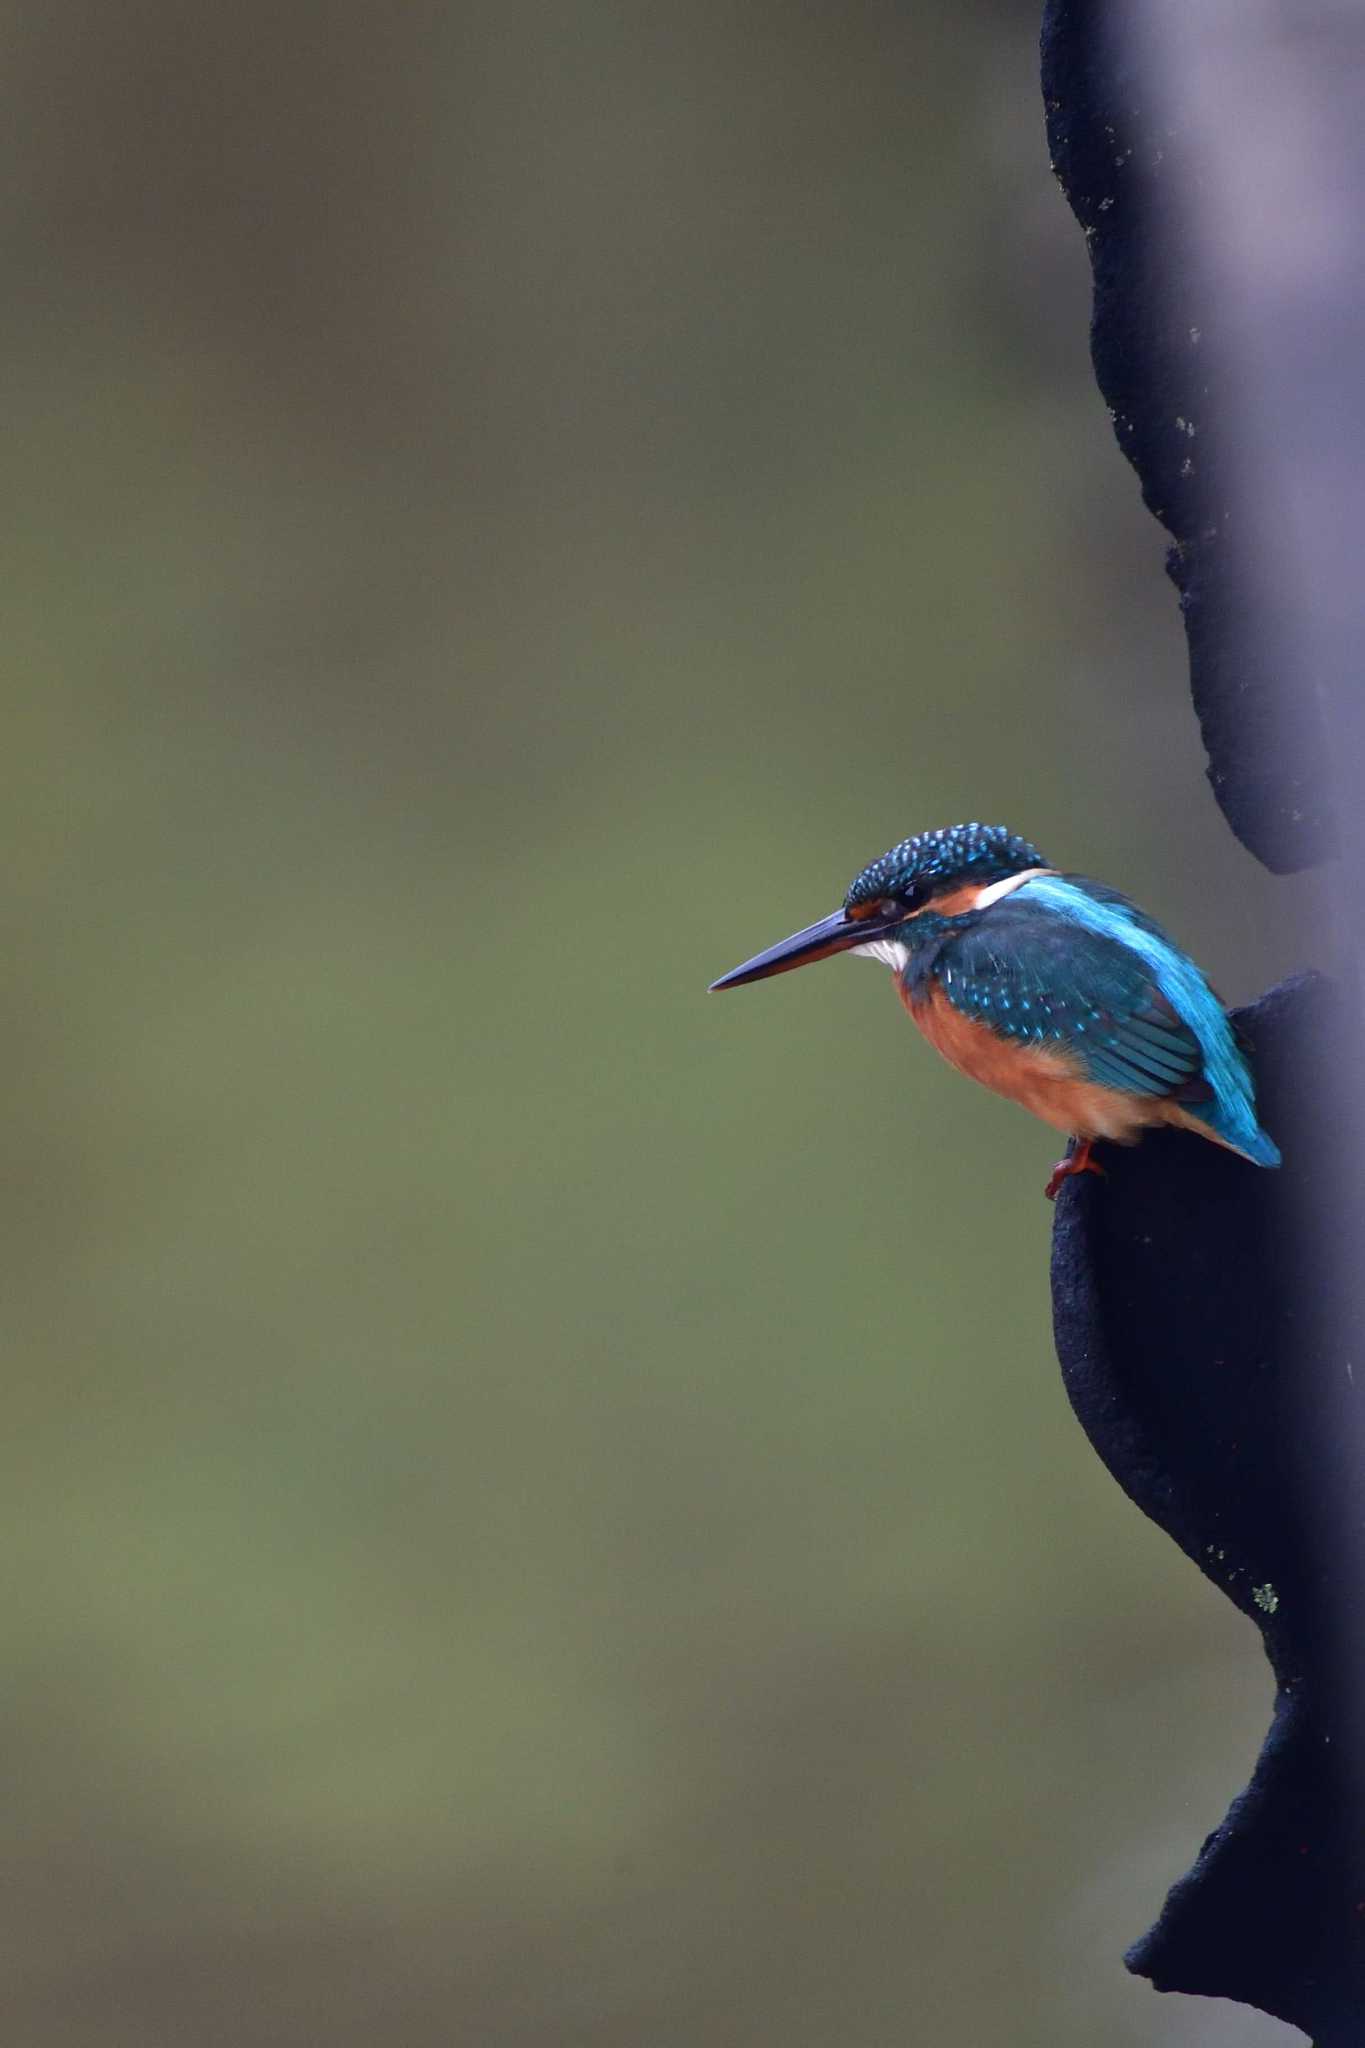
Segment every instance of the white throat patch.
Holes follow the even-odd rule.
[[[869,958],[887,966],[898,972],[903,972],[910,960],[910,949],[904,941],[891,937],[884,937],[879,940],[851,948],[851,952],[856,956]]]

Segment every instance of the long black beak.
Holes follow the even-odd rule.
[[[870,942],[896,928],[902,919],[871,918],[852,920],[843,908],[750,959],[711,985],[710,992],[717,992],[779,974]]]

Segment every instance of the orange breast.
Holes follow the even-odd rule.
[[[1049,1125],[1068,1134],[1132,1141],[1144,1126],[1164,1120],[1164,1106],[1159,1101],[1115,1091],[1083,1078],[1073,1058],[1060,1047],[1036,1046],[1009,1040],[957,1010],[940,989],[933,987],[923,999],[912,1001],[899,976],[895,977],[908,1013],[926,1038],[955,1068],[998,1094],[1017,1103]]]

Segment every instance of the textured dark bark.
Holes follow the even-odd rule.
[[[1296,682],[1290,650],[1279,632],[1267,632],[1263,606],[1247,603],[1240,452],[1229,440],[1225,401],[1231,367],[1226,308],[1184,215],[1183,197],[1200,173],[1195,148],[1162,109],[1117,37],[1128,11],[1111,0],[1053,0],[1044,13],[1042,79],[1049,145],[1056,174],[1085,235],[1093,270],[1092,358],[1119,445],[1139,476],[1144,502],[1173,538],[1166,565],[1177,590],[1188,642],[1191,689],[1208,759],[1208,778],[1231,828],[1249,849],[1275,872],[1296,871],[1322,858],[1333,842],[1322,729],[1316,705]]]
[[[1058,1353],[1075,1413],[1118,1483],[1261,1629],[1277,1685],[1274,1719],[1252,1779],[1127,1960],[1159,1988],[1243,2000],[1306,2030],[1321,2048],[1365,2043],[1365,1112],[1357,1027],[1365,986],[1365,899],[1349,880],[1365,867],[1365,704],[1357,675],[1365,639],[1365,581],[1357,563],[1365,518],[1365,271],[1356,224],[1365,212],[1365,14],[1324,0],[1050,0],[1043,29],[1043,83],[1054,166],[1085,233],[1094,269],[1093,358],[1118,440],[1173,543],[1168,562],[1186,621],[1192,686],[1216,797],[1235,834],[1271,869],[1309,866],[1340,840],[1349,858],[1335,896],[1343,954],[1340,990],[1314,977],[1274,990],[1239,1018],[1252,1045],[1263,1121],[1286,1155],[1282,1172],[1262,1172],[1179,1133],[1105,1155],[1108,1179],[1071,1181],[1058,1199],[1052,1276]]]
[[[1365,1872],[1354,1803],[1358,1743],[1335,1649],[1353,1576],[1326,1553],[1313,1503],[1318,1490],[1318,1443],[1302,1420],[1354,1399],[1354,1378],[1326,1323],[1304,1314],[1305,1279],[1312,1283],[1314,1254],[1301,1229],[1334,1146],[1311,1077],[1346,1034],[1345,1003],[1325,982],[1311,977],[1276,989],[1236,1018],[1256,1061],[1263,1118],[1286,1152],[1280,1173],[1261,1171],[1184,1133],[1150,1136],[1133,1151],[1105,1150],[1106,1178],[1077,1177],[1059,1197],[1052,1262],[1056,1340],[1069,1398],[1093,1445],[1123,1489],[1261,1630],[1278,1689],[1274,1720],[1252,1780],[1127,1960],[1160,1988],[1240,1999],[1306,2029],[1322,2044],[1365,2041]],[[1357,1599],[1350,1620],[1365,1633],[1365,1612]]]

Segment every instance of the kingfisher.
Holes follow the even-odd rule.
[[[1282,1155],[1258,1122],[1253,1074],[1222,1004],[1199,969],[1155,922],[1121,893],[1095,880],[1052,868],[1034,845],[1001,826],[967,823],[910,836],[861,869],[835,912],[750,959],[711,985],[713,992],[740,986],[845,952],[888,966],[899,998],[926,1039],[959,1071],[1027,1109],[1073,1141],[1044,1188],[1051,1200],[1071,1176],[1104,1169],[1092,1155],[1097,1140],[1134,1144],[1149,1126],[1174,1124],[1265,1168],[1279,1167]]]

